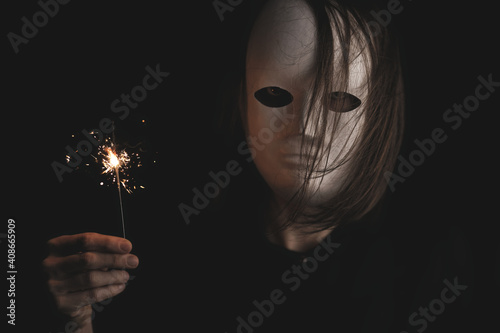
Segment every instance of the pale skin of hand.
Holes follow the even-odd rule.
[[[129,252],[133,249],[131,242],[123,238],[95,233],[82,233],[82,234],[59,236],[48,241],[49,256],[43,261],[43,265],[48,275],[48,285],[60,311],[71,318],[78,326],[77,333],[93,333],[91,320],[92,312],[92,304],[103,301],[119,294],[125,289],[125,285],[129,278],[129,274],[124,270],[136,268],[139,263],[138,258]]]

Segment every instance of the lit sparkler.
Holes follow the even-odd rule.
[[[134,190],[141,189],[145,189],[145,187],[136,183],[134,175],[136,168],[142,167],[142,160],[138,151],[142,151],[140,148],[141,142],[133,146],[127,143],[126,146],[129,152],[122,149],[118,149],[115,144],[115,137],[113,132],[112,138],[108,137],[104,138],[104,142],[97,148],[98,152],[96,155],[90,154],[95,163],[85,163],[85,172],[92,174],[94,178],[96,173],[95,167],[101,170],[101,174],[106,175],[108,179],[117,184],[120,207],[123,237],[126,238],[125,228],[122,194],[122,188],[130,194]],[[107,186],[111,185],[105,179],[99,182],[101,186]],[[88,133],[94,136],[94,140],[99,141],[102,139],[93,132]],[[72,156],[66,155],[66,161],[70,162]],[[81,168],[76,167],[77,171]],[[145,123],[144,119],[141,123]],[[155,159],[152,163],[156,163]],[[73,139],[76,136],[72,135]]]
[[[130,194],[130,191],[126,185],[127,180],[120,181],[120,169],[125,169],[130,161],[130,158],[125,150],[117,153],[113,145],[110,146],[103,146],[100,152],[104,157],[103,162],[104,169],[103,174],[114,173],[116,177],[116,183],[117,183],[120,206],[121,217],[123,236],[126,239],[122,197],[121,190],[122,185]]]

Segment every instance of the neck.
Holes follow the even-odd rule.
[[[268,238],[270,242],[284,247],[289,250],[297,252],[305,252],[317,246],[334,228],[316,232],[310,232],[315,229],[306,227],[287,227],[283,228],[287,223],[290,210],[284,201],[274,197],[268,209],[266,230],[268,233]]]

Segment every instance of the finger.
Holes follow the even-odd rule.
[[[95,288],[77,292],[64,294],[57,297],[58,305],[59,309],[64,313],[69,314],[73,314],[77,313],[80,309],[86,306],[94,303],[101,302],[105,300],[115,296],[122,292],[125,288],[125,284],[115,284],[102,287]]]
[[[49,288],[54,293],[60,294],[72,292],[76,292],[116,284],[125,284],[129,279],[129,274],[123,270],[111,270],[106,272],[98,270],[91,270],[86,272],[75,275],[63,280],[55,280],[53,279],[49,280]]]
[[[139,261],[135,255],[129,254],[115,254],[92,252],[85,252],[64,257],[56,257],[52,256],[45,259],[44,264],[45,268],[52,278],[60,280],[65,279],[77,273],[81,273],[88,270],[104,270],[109,268],[114,269],[126,269],[137,268]]]
[[[59,256],[64,256],[80,252],[87,252],[92,251],[123,254],[128,253],[132,250],[132,246],[131,242],[123,238],[95,233],[90,232],[88,233],[84,233],[73,235],[65,235],[51,239],[48,243],[50,253]]]

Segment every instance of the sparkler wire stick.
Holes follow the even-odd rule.
[[[121,191],[121,186],[119,172],[119,165],[115,166],[115,170],[117,178],[118,193],[119,197],[120,204],[121,220],[122,224],[123,238],[126,238],[125,229],[124,218],[123,207]]]
[[[121,220],[122,224],[123,238],[126,238],[125,228],[123,207],[123,203],[121,191],[121,187],[122,185],[126,188],[124,183],[120,180],[120,167],[124,167],[129,161],[128,155],[124,152],[117,154],[112,146],[104,148],[104,150],[106,153],[105,157],[103,161],[105,169],[102,173],[109,173],[113,171],[115,172],[117,186],[120,205]]]

